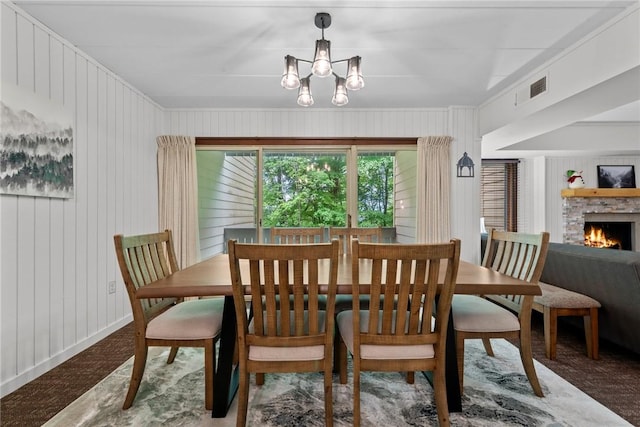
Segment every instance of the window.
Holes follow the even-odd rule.
[[[199,222],[201,255],[203,259],[224,250],[225,241],[232,235],[240,241],[261,241],[264,237],[263,230],[273,226],[282,227],[356,226],[393,228],[394,240],[411,242],[415,238],[416,160],[414,145],[395,142],[397,149],[389,152],[392,142],[385,144],[367,140],[347,140],[341,145],[342,140],[328,141],[306,141],[311,145],[287,144],[289,140],[264,139],[265,146],[257,145],[255,140],[238,141],[231,139],[212,144],[200,144],[196,151],[198,179]],[[396,233],[398,220],[401,232]]]
[[[509,231],[517,231],[518,217],[517,204],[518,206],[518,190],[519,186],[518,177],[518,160],[483,160],[481,167],[481,217],[484,218],[484,224],[486,228],[494,228]]]
[[[394,225],[394,167],[395,153],[358,153],[358,225],[362,227],[375,227],[380,226],[389,227]]]
[[[286,153],[265,153],[263,171],[263,227],[299,227],[344,226],[346,215],[346,153],[330,153],[288,152]]]

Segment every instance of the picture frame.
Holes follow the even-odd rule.
[[[635,174],[634,165],[597,165],[598,188],[636,188]]]

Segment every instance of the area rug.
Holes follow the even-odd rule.
[[[464,393],[462,402],[463,412],[450,414],[451,424],[455,426],[631,426],[626,421],[537,362],[536,368],[545,396],[541,399],[534,395],[522,368],[517,348],[504,340],[492,340],[496,357],[487,357],[479,340],[468,340],[466,344]],[[173,365],[165,365],[168,349],[155,349],[150,354],[144,378],[133,406],[124,412],[121,407],[128,387],[132,358],[49,421],[45,426],[235,426],[237,397],[225,419],[212,419],[209,411],[204,410],[204,386],[203,357],[201,349],[182,348]],[[323,382],[321,374],[272,374],[266,376],[265,385],[257,387],[252,377],[247,426],[324,426]],[[422,375],[416,375],[416,384],[408,385],[401,373],[363,373],[361,389],[362,426],[425,426],[438,425],[432,388]],[[334,374],[334,424],[338,426],[352,426],[352,377],[345,386],[340,384]]]

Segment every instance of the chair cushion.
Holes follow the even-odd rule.
[[[213,338],[219,334],[221,329],[224,298],[211,298],[209,299],[189,300],[177,304],[154,318],[148,323],[146,331],[146,338],[155,339],[195,340]]]
[[[451,307],[454,325],[454,329],[467,332],[494,332],[515,331],[520,330],[520,324],[516,315],[510,311],[492,302],[478,296],[470,295],[454,295]]]
[[[584,308],[601,307],[601,304],[596,300],[586,295],[544,283],[539,282],[539,285],[542,291],[542,295],[534,297],[534,302],[552,308]]]
[[[324,345],[293,347],[272,347],[251,345],[249,348],[249,359],[257,361],[285,361],[308,360],[320,360],[324,358]],[[318,311],[318,321],[321,326],[319,331],[324,332],[325,319],[326,315],[326,311]],[[304,324],[304,330],[308,332],[308,312],[305,311]],[[248,327],[250,333],[254,333],[254,323],[252,319]],[[292,319],[291,328],[294,327],[293,317],[295,313],[291,312],[289,317]],[[280,330],[280,323],[278,319],[278,330]],[[263,317],[266,323],[266,312]]]
[[[367,345],[361,345],[361,359],[379,359],[383,360],[392,359],[418,359],[433,358],[435,354],[433,345]],[[347,310],[339,313],[336,321],[341,335],[348,349],[352,354],[354,349],[353,310]],[[361,331],[366,331],[369,318],[369,311],[360,311],[360,319]]]

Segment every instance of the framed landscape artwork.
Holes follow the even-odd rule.
[[[636,188],[634,165],[597,165],[598,179],[598,188]]]
[[[63,198],[72,198],[74,193],[74,157],[73,116],[64,106],[45,97],[38,96],[31,91],[3,81],[2,86],[0,142],[0,194]]]

